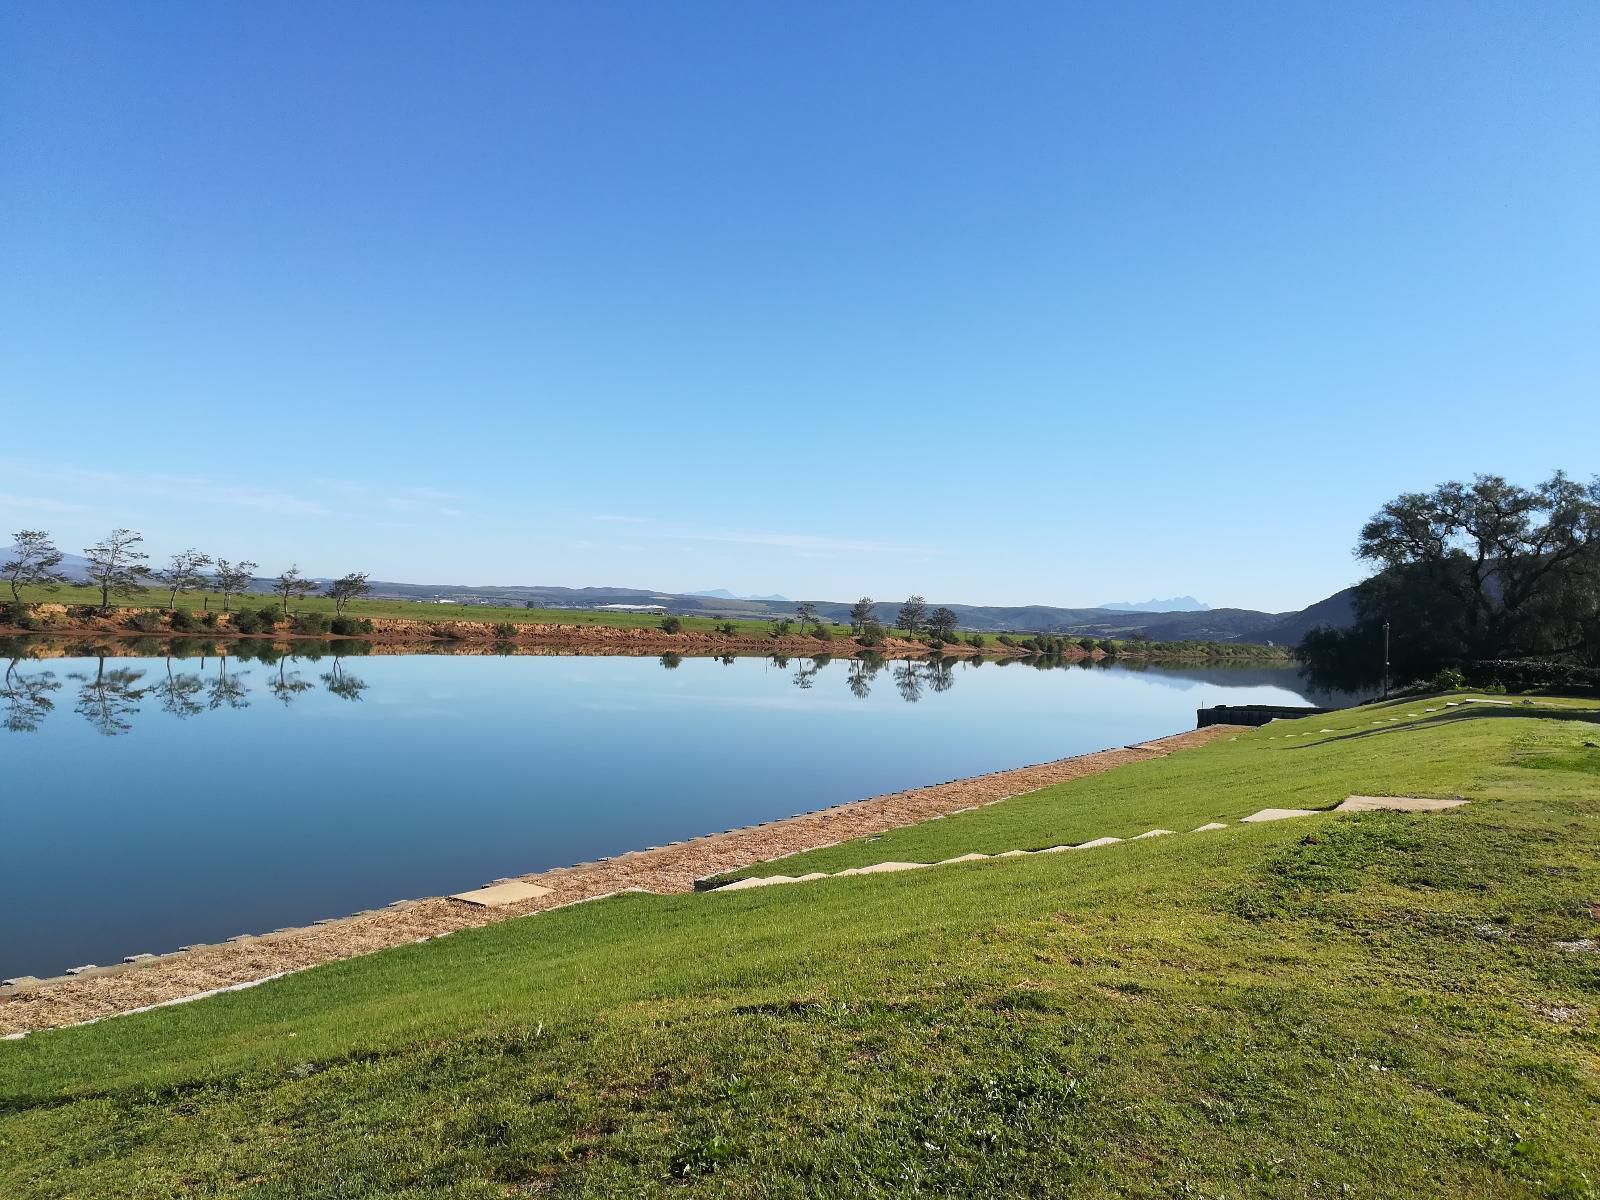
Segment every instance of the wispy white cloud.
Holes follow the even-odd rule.
[[[906,546],[876,540],[778,531],[753,531],[681,526],[653,517],[611,514],[592,514],[589,519],[596,522],[621,523],[648,528],[648,534],[662,539],[688,543],[717,543],[762,546],[791,550],[800,557],[821,557],[842,552],[927,555],[933,552],[927,547]],[[646,534],[647,528],[640,528],[638,534]]]
[[[201,499],[273,514],[292,515],[325,515],[330,511],[319,501],[277,490],[247,486],[219,486],[201,483],[196,489]]]
[[[671,532],[667,536],[675,540],[769,546],[803,552],[847,551],[881,553],[926,553],[923,548],[901,546],[879,541],[832,537],[819,535],[775,532],[712,531]]]
[[[353,515],[365,510],[371,515],[390,513],[458,519],[468,515],[458,502],[464,498],[456,493],[426,485],[388,485],[319,477],[293,489],[223,481],[206,475],[153,472],[119,472],[70,467],[43,467],[34,463],[0,460],[0,470],[13,479],[25,478],[84,489],[109,490],[118,494],[242,508],[275,515],[326,516],[338,511]],[[58,512],[89,511],[90,506],[0,493],[0,503],[9,507]]]
[[[87,506],[41,497],[16,495],[11,493],[0,492],[0,510],[36,512],[61,514],[87,511]]]

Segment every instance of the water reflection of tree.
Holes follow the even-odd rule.
[[[199,674],[173,673],[172,657],[165,658],[166,676],[165,681],[157,684],[153,689],[159,698],[162,710],[182,719],[198,714],[206,709],[196,698],[205,690],[205,682]]]
[[[298,672],[288,672],[287,667],[291,660],[289,656],[283,656],[278,659],[278,671],[275,676],[269,676],[269,688],[275,697],[285,705],[290,705],[301,694],[314,688],[315,684],[302,678]]]
[[[848,671],[848,688],[857,699],[864,699],[869,696],[874,679],[884,665],[884,660],[876,655],[850,659]]]
[[[248,689],[244,681],[247,676],[243,674],[228,674],[228,655],[220,655],[218,665],[218,673],[207,682],[207,704],[209,709],[214,710],[225,707],[231,709],[242,709],[249,706]]]
[[[670,670],[678,669],[682,662],[682,655],[672,652],[662,653],[659,659],[660,666],[665,669]]]
[[[902,660],[894,669],[893,676],[899,694],[906,703],[916,703],[921,699],[923,684],[921,665],[913,660]]]
[[[17,669],[19,659],[13,658],[9,661],[4,677],[4,686],[0,690],[0,697],[6,704],[5,728],[11,732],[35,732],[44,718],[55,706],[49,694],[61,688],[61,683],[56,680],[53,672],[45,671],[35,674],[25,674]]]
[[[359,701],[368,685],[358,677],[346,674],[343,669],[341,659],[335,657],[331,670],[321,677],[329,692],[342,699],[349,701]]]
[[[105,656],[97,656],[97,669],[93,676],[75,672],[68,677],[81,683],[75,710],[87,720],[104,736],[117,736],[131,729],[129,717],[138,712],[140,701],[152,689],[136,687],[144,673],[123,667],[107,671]]]

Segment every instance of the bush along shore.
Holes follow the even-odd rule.
[[[694,655],[786,653],[793,656],[879,654],[887,658],[931,654],[1009,658],[1031,657],[1070,662],[1088,659],[1290,661],[1279,648],[1239,644],[1130,642],[1046,634],[998,634],[957,633],[947,637],[899,637],[882,629],[854,636],[848,628],[818,624],[801,633],[789,622],[711,622],[664,616],[644,625],[636,619],[568,615],[568,620],[476,620],[462,617],[376,616],[283,608],[275,604],[237,607],[227,610],[47,603],[0,603],[0,637],[33,634],[214,638],[357,639],[390,644],[454,643],[521,648],[648,654],[673,652]]]
[[[1600,1180],[1600,1004],[1600,711],[1592,700],[1506,700],[1455,692],[1225,733],[1183,753],[1155,754],[967,811],[948,809],[732,875],[832,876],[739,892],[617,895],[516,920],[461,919],[455,933],[300,970],[243,991],[0,1043],[0,1193],[9,1196],[526,1196],[833,1197],[1195,1196],[1592,1197]],[[1468,801],[1442,811],[1349,811],[1350,796]],[[887,873],[841,873],[884,863],[945,865]]]

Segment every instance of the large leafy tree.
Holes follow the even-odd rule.
[[[1422,678],[1446,663],[1509,658],[1592,657],[1600,652],[1600,478],[1585,486],[1560,473],[1529,489],[1495,475],[1479,475],[1469,484],[1448,481],[1428,492],[1406,493],[1385,504],[1362,528],[1355,555],[1377,569],[1356,591],[1356,623],[1349,630],[1315,630],[1302,643],[1300,655],[1323,682],[1346,685],[1375,679],[1383,667],[1384,625],[1390,626],[1391,659],[1397,678]]]
[[[901,607],[896,618],[896,625],[909,636],[915,636],[923,627],[928,607],[923,597],[919,595],[911,595]]]
[[[212,584],[222,595],[224,612],[229,612],[231,595],[247,591],[254,579],[254,573],[258,564],[249,560],[233,561],[219,558],[215,560],[215,568],[212,578]]]
[[[282,611],[287,614],[291,600],[303,599],[314,594],[318,588],[317,583],[304,575],[296,565],[292,565],[274,580],[272,589],[275,594],[281,597]]]
[[[185,591],[203,587],[207,581],[203,570],[212,564],[212,557],[192,549],[173,554],[166,569],[159,572],[156,577],[169,589],[169,608],[175,607],[177,596]]]
[[[132,596],[141,592],[152,573],[148,565],[148,555],[139,548],[143,541],[142,534],[120,527],[112,531],[99,543],[86,549],[88,583],[100,590],[102,611],[109,611],[112,596]]]
[[[850,611],[851,626],[853,634],[860,635],[864,630],[867,623],[873,619],[875,608],[874,601],[869,597],[863,596],[852,605]]]
[[[346,604],[353,600],[369,594],[372,590],[366,573],[351,573],[330,583],[324,595],[334,601],[336,615],[341,614]]]
[[[0,565],[0,570],[10,585],[13,601],[21,604],[21,587],[36,586],[51,590],[68,581],[67,576],[57,570],[64,557],[51,540],[47,532],[42,530],[22,530],[13,535],[12,557]]]

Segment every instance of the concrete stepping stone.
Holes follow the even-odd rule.
[[[1140,840],[1175,834],[1175,831],[1165,829],[1157,828],[1135,836],[1132,840]]]
[[[890,861],[842,871],[836,873],[836,877],[885,873],[889,873],[926,868],[931,864]]]
[[[1204,832],[1220,830],[1228,828],[1225,823],[1217,822],[1210,822],[1198,827],[1191,832]]]
[[[1121,843],[1124,839],[1113,837],[1102,837],[1071,847],[1076,850],[1083,850],[1096,848],[1113,844]]]
[[[448,898],[473,905],[485,907],[499,907],[537,898],[551,894],[552,889],[516,880],[511,880],[452,895]]]
[[[792,877],[780,875],[769,877],[755,877],[742,879],[713,890],[717,892],[731,892],[795,882],[797,881]]]
[[[1006,858],[1022,856],[1027,856],[1032,852],[1018,849],[1002,852],[994,856],[998,858]]]
[[[991,856],[981,853],[973,852],[940,861],[937,865],[948,865],[973,861],[986,860]]]
[[[1441,811],[1465,805],[1469,801],[1459,798],[1444,799],[1423,797],[1386,797],[1351,795],[1333,810],[1339,812],[1392,811],[1405,812],[1424,812]]]
[[[1281,808],[1266,808],[1240,819],[1244,823],[1259,823],[1317,815],[1318,810],[1293,809]]]
[[[1467,704],[1476,704],[1494,706],[1509,707],[1513,706],[1513,702],[1478,698],[1469,698],[1464,702]]]

